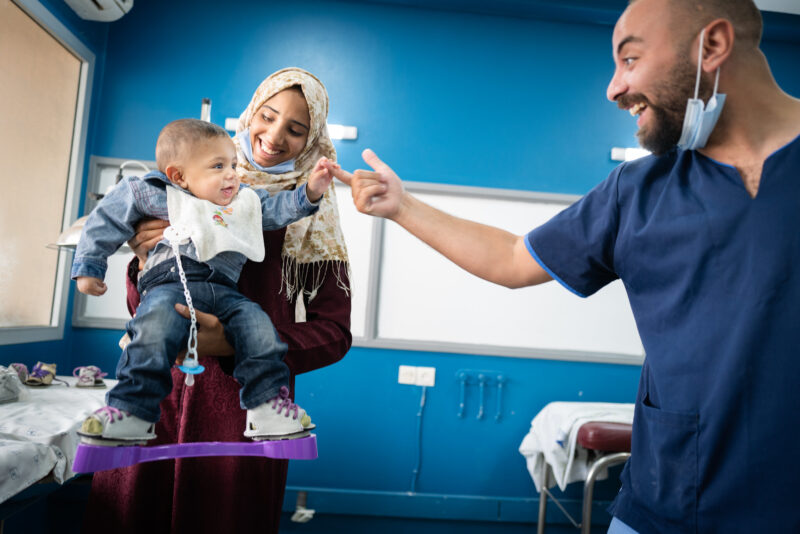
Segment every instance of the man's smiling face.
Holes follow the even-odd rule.
[[[692,66],[690,42],[678,42],[682,39],[673,28],[677,28],[675,8],[668,0],[638,0],[629,7],[619,20],[615,28],[612,42],[615,72],[607,91],[607,97],[638,118],[637,123],[638,129],[637,136],[641,146],[657,154],[662,154],[676,145],[681,133],[687,101],[694,96],[696,64]],[[710,90],[702,79],[700,97],[706,99],[710,94]]]

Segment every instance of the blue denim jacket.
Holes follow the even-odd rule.
[[[154,171],[142,177],[127,177],[120,181],[100,202],[88,217],[75,253],[71,273],[72,279],[82,276],[104,279],[107,268],[107,258],[135,234],[135,225],[143,218],[152,217],[168,220],[166,187],[175,187],[162,172]],[[305,184],[292,191],[282,191],[272,196],[264,189],[254,189],[261,201],[262,211],[262,224],[264,231],[281,228],[317,211],[319,203],[313,204],[307,199]],[[236,282],[247,257],[237,252],[223,252],[204,263]],[[193,244],[189,243],[180,247],[181,254],[196,260],[197,256]],[[160,254],[164,247],[171,249],[170,243],[162,239],[149,254]],[[247,187],[243,183],[240,188]]]

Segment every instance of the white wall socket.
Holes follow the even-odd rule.
[[[400,365],[398,375],[398,383],[401,384],[415,385],[417,380],[417,368],[413,366]]]
[[[402,384],[424,386],[435,386],[435,367],[419,367],[403,365],[400,365],[398,372],[398,383]]]
[[[417,367],[416,385],[423,386],[429,386],[431,387],[435,385],[435,372],[437,370],[433,367]]]

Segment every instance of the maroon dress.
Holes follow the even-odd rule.
[[[289,461],[250,457],[207,457],[151,462],[95,474],[86,512],[83,533],[162,533],[247,532],[278,533]],[[350,297],[339,287],[333,269],[340,268],[340,279],[348,281],[344,265],[328,264],[323,283],[311,303],[306,303],[306,323],[296,323],[294,316],[295,302],[287,301],[285,292],[281,293],[281,251],[285,229],[264,232],[266,257],[262,263],[246,262],[239,283],[241,292],[262,306],[271,318],[282,339],[289,347],[285,360],[293,376],[332,364],[341,359],[350,348]],[[243,436],[246,413],[239,405],[239,385],[231,375],[234,358],[200,358],[206,369],[193,387],[185,387],[183,373],[173,367],[173,390],[161,404],[162,416],[156,427],[157,437],[149,445],[203,441],[251,441]],[[128,277],[128,307],[134,310],[138,304],[139,295]],[[289,388],[295,389],[293,377]]]

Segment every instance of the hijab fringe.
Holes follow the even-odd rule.
[[[301,293],[309,297],[309,303],[313,300],[324,281],[328,269],[332,270],[339,288],[343,290],[347,296],[350,296],[351,267],[349,262],[345,260],[326,260],[310,263],[301,263],[291,256],[282,255],[282,277],[280,293],[285,291],[287,300],[291,301]],[[347,281],[342,276],[342,265],[347,275]],[[312,287],[306,287],[306,282],[310,280]]]

